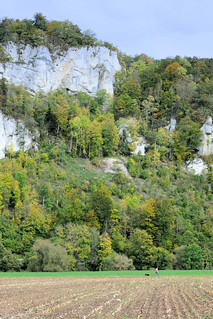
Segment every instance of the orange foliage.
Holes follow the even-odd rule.
[[[172,62],[174,63],[168,65],[164,71],[165,72],[169,72],[173,73],[179,68],[181,68],[180,64],[176,62]]]

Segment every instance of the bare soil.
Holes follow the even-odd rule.
[[[85,277],[35,278],[31,277],[29,278],[0,278],[0,317],[5,319],[22,318],[38,319],[51,318],[57,319],[64,318],[72,319],[77,318],[85,319],[90,318],[120,318],[124,319],[137,318],[152,319],[171,318],[176,319],[213,318],[213,277],[99,277],[91,278]]]

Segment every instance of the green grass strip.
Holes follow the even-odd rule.
[[[144,274],[148,274],[151,276],[155,276],[154,270],[140,271],[135,270],[133,271],[98,271],[92,272],[94,271],[78,272],[0,272],[0,277],[111,277],[141,277],[146,275]],[[159,270],[160,277],[161,276],[213,276],[213,270]]]

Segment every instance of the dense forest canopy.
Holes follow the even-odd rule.
[[[12,144],[6,151],[6,157],[0,161],[0,270],[24,270],[41,271],[118,269],[145,269],[157,266],[162,269],[168,268],[181,269],[213,268],[213,173],[212,169],[213,155],[203,158],[208,166],[208,173],[200,176],[189,173],[185,168],[185,162],[196,156],[201,142],[201,127],[213,110],[213,59],[185,58],[178,57],[155,60],[143,54],[133,57],[118,52],[122,70],[115,75],[114,96],[109,96],[103,89],[93,98],[82,92],[72,96],[62,89],[45,95],[41,93],[32,96],[24,88],[9,84],[3,77],[0,82],[0,109],[3,114],[23,121],[33,134],[36,146],[25,153],[21,150],[15,154]],[[96,40],[93,34],[81,32],[79,28],[68,21],[63,22],[49,21],[41,14],[36,14],[33,20],[21,20],[3,19],[0,24],[0,63],[7,63],[11,57],[5,55],[4,46],[7,41],[35,45],[59,46],[65,48],[71,46],[107,45]],[[122,171],[112,174],[102,172],[102,158],[111,156],[125,159],[129,175],[125,175]],[[142,156],[133,154],[140,135],[147,140],[146,154]],[[175,119],[177,124],[173,132],[165,128],[171,120]]]

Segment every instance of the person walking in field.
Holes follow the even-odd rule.
[[[155,277],[156,275],[159,276],[158,267],[156,267],[155,272]]]

